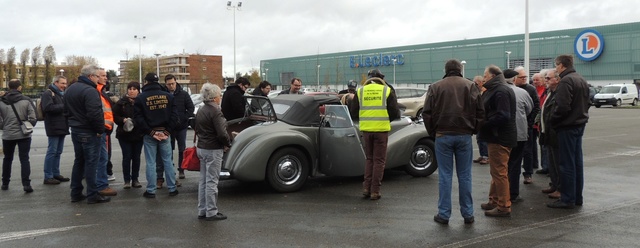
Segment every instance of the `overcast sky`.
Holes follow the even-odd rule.
[[[244,0],[240,11],[235,12],[237,68],[242,74],[253,68],[259,68],[260,60],[358,50],[488,37],[524,33],[525,19],[525,0],[287,0]],[[170,55],[184,52],[217,55],[223,55],[223,70],[226,76],[233,76],[233,38],[234,12],[226,8],[227,0],[121,0],[99,1],[73,0],[0,0],[0,16],[3,20],[0,35],[0,48],[7,50],[15,45],[18,56],[25,48],[52,45],[57,53],[57,62],[63,62],[67,55],[93,56],[104,68],[118,70],[118,61],[138,54],[138,41],[133,35],[146,36],[141,51],[144,56],[151,56],[155,53]],[[640,21],[637,0],[529,0],[530,32],[536,32],[632,22]]]

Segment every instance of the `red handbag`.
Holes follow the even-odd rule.
[[[194,145],[195,146],[186,148],[183,153],[183,161],[181,165],[181,168],[185,170],[192,171],[200,171],[200,161],[197,154],[197,149],[195,145],[196,143],[197,132],[195,133],[194,134]]]

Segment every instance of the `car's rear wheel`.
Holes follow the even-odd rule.
[[[269,161],[266,174],[268,184],[274,189],[279,192],[293,192],[299,190],[305,183],[309,174],[309,164],[306,155],[298,149],[290,147],[280,149],[273,153]]]
[[[415,119],[418,120],[422,120],[423,109],[422,108],[417,111]]]
[[[417,177],[423,177],[428,176],[434,173],[437,168],[437,162],[435,158],[435,146],[434,142],[430,139],[422,139],[416,143],[412,149],[409,162],[405,167],[405,171],[410,175]]]
[[[637,106],[638,99],[636,98],[635,97],[631,105],[633,106]]]
[[[594,105],[596,108],[600,108],[602,106],[600,105],[596,105],[598,104]]]

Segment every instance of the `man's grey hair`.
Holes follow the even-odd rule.
[[[474,83],[477,79],[478,80],[482,81],[484,79],[483,76],[477,75],[479,76],[475,76],[473,79]]]
[[[216,97],[222,96],[221,95],[221,91],[220,86],[209,83],[205,83],[202,87],[200,92],[203,100],[203,102],[210,101],[211,101]]]
[[[519,72],[524,71],[526,72],[524,67],[522,66],[518,66],[514,68],[514,71]]]
[[[495,76],[502,74],[502,70],[497,66],[492,64],[492,65],[487,66],[485,69],[485,71]]]
[[[86,65],[82,67],[81,72],[81,76],[85,76],[88,77],[91,75],[97,75],[97,71],[100,70],[101,70],[101,68],[95,65]]]
[[[64,76],[60,75],[56,75],[56,77],[55,75],[52,81],[52,84],[59,81],[61,79],[68,79]]]
[[[514,84],[514,79],[517,77],[513,77],[511,78],[505,78],[505,81],[509,84]]]
[[[555,77],[559,77],[558,73],[557,73],[556,69],[547,69],[545,73],[545,77],[546,77],[548,73],[553,73]]]

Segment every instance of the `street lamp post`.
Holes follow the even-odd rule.
[[[392,59],[393,63],[393,83],[395,86],[396,82],[396,63],[397,59],[393,58],[395,59]]]
[[[507,61],[506,68],[510,68],[509,63],[510,65],[510,57],[511,51],[505,51],[505,52],[507,56]]]
[[[242,2],[238,2],[236,5],[232,5],[232,1],[228,1],[227,4],[227,9],[229,10],[233,9],[233,37],[234,57],[234,79],[235,79],[237,74],[236,73],[236,41],[235,18],[235,14],[236,10],[241,10]]]
[[[466,61],[464,60],[461,61],[462,67],[462,77],[465,77],[465,67]]]
[[[134,39],[137,39],[139,42],[139,82],[142,83],[142,67],[141,63],[142,59],[141,54],[141,43],[145,38],[146,40],[146,36],[139,37],[136,35],[134,35]]]
[[[158,53],[153,54],[156,56],[156,69],[158,77],[160,77],[159,68],[159,56],[162,54]]]
[[[61,74],[61,76],[64,76],[64,69],[60,69],[59,71]]]
[[[319,75],[320,77],[319,72],[321,65],[317,65],[317,89],[319,92]]]

